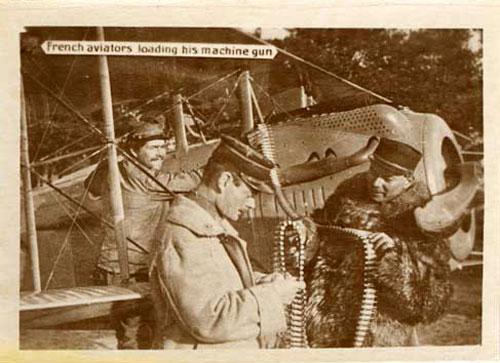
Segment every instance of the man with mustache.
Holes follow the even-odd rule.
[[[431,198],[425,184],[416,181],[413,173],[421,158],[420,152],[408,145],[398,141],[382,138],[372,157],[369,171],[357,175],[341,184],[327,201],[323,209],[316,211],[313,219],[320,224],[327,224],[373,232],[371,238],[376,255],[375,287],[377,292],[377,312],[365,338],[364,346],[399,346],[412,345],[412,333],[416,324],[433,322],[442,316],[452,294],[452,287],[449,280],[449,250],[443,237],[424,235],[417,227],[413,213],[416,208],[425,204]],[[308,317],[307,331],[311,347],[347,347],[353,345],[356,327],[360,314],[363,291],[363,249],[361,244],[348,238],[342,238],[325,228],[318,228],[316,244],[308,258],[310,262],[305,273],[309,293],[307,313]]]
[[[223,134],[221,143],[213,153],[206,166],[200,185],[189,195],[176,197],[166,217],[157,230],[152,263],[151,280],[153,301],[155,307],[157,327],[155,345],[156,349],[252,349],[273,347],[277,333],[286,329],[285,309],[284,304],[290,303],[297,290],[304,287],[303,282],[276,274],[264,275],[253,271],[246,249],[246,242],[241,239],[231,223],[255,207],[253,191],[269,191],[270,171],[275,165],[242,142]]]
[[[130,277],[129,282],[143,282],[148,281],[149,252],[151,252],[151,241],[155,228],[158,224],[163,211],[168,208],[173,196],[164,190],[136,165],[125,158],[119,162],[120,180],[124,210],[124,224],[126,236]],[[160,182],[174,192],[185,193],[195,188],[201,179],[201,171],[171,173],[161,170],[166,153],[166,141],[167,137],[161,124],[153,121],[144,122],[131,133],[125,143],[126,150],[142,168],[146,170]],[[118,349],[149,349],[152,341],[152,330],[148,321],[152,309],[132,301],[116,303],[116,313],[113,320],[116,325]],[[118,251],[113,230],[103,226],[104,236],[94,278],[97,285],[121,285]],[[101,198],[102,216],[107,220],[111,220],[111,207],[109,191],[107,162],[101,162],[85,182],[90,194],[91,198]]]

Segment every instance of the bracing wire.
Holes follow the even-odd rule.
[[[80,206],[82,210],[86,212],[98,220],[106,227],[113,229],[114,227],[112,223],[105,219],[101,217],[86,207],[69,195],[64,192],[42,176],[42,175],[35,170],[36,169],[30,168],[31,172],[35,174],[41,181],[47,185],[52,189],[74,204]],[[139,249],[145,254],[149,254],[150,252],[142,246],[129,237],[127,237],[127,241],[128,241],[133,245]],[[21,165],[22,167],[26,167],[25,165]]]
[[[102,145],[96,145],[98,146],[94,146],[65,154],[63,155],[54,157],[47,160],[32,162],[30,165],[32,167],[37,167],[41,165],[49,164],[53,163],[70,158],[76,157],[86,153],[91,152],[98,149],[102,147]]]
[[[53,118],[58,108],[58,104],[56,104],[53,109],[49,116],[49,124],[44,132],[41,140],[34,155],[33,161],[37,159],[38,155],[44,144],[45,139],[48,134],[48,132],[54,122]],[[59,93],[59,97],[62,99],[67,85],[72,73],[78,57],[76,54],[73,58],[70,68],[61,89],[58,89]],[[87,29],[83,37],[84,41],[88,33],[90,28]]]
[[[270,99],[274,107],[275,106],[276,106],[291,119],[295,118],[280,104],[265,90],[264,90],[262,86],[255,82],[253,82],[252,85],[256,85],[259,91],[263,93],[264,95]]]
[[[60,175],[64,174],[68,171],[85,162],[101,152],[105,149],[106,149],[107,146],[106,145],[101,147],[100,148],[89,155],[80,160],[66,168],[59,172]]]
[[[206,91],[220,82],[233,76],[237,73],[239,72],[239,68],[238,70],[234,71],[218,80],[207,86],[201,90],[185,98],[188,100],[190,100],[196,97],[202,93]],[[175,106],[171,106],[164,111],[162,112],[166,113],[169,112],[173,110]],[[238,80],[239,82],[239,77]]]
[[[58,154],[77,143],[82,141],[92,135],[94,134],[92,133],[88,133],[84,135],[75,140],[68,144],[67,144],[60,148],[46,155],[39,160],[32,163],[33,164],[38,162],[42,162],[46,160],[51,158],[53,156]]]
[[[62,98],[66,89],[66,87],[70,78],[77,60],[79,56],[75,55],[73,58],[71,65],[60,92],[59,97],[61,97]],[[90,28],[88,27],[86,30],[85,34],[83,36],[82,41],[86,41],[85,40],[89,32]],[[56,104],[53,110],[51,116],[51,120],[55,113],[57,111],[58,105]]]
[[[193,94],[187,97],[186,100],[190,100],[194,98],[203,93],[217,84],[233,76],[241,71],[241,69],[239,68],[234,71],[221,78],[209,85],[205,87]]]
[[[27,59],[30,63],[34,65],[46,79],[50,80],[50,83],[52,83],[55,90],[58,92],[61,90],[58,84],[53,81],[53,78],[55,77],[50,76],[35,60],[31,59]],[[66,102],[74,108],[76,108],[76,107],[72,102],[70,99],[64,101]]]
[[[218,112],[212,119],[207,122],[206,126],[210,126],[216,123],[218,120],[220,116],[227,106],[228,105],[231,98],[235,92],[240,82],[241,78],[241,74],[240,74],[237,79],[230,93],[226,98],[225,102],[224,103]]]
[[[293,59],[309,66],[310,67],[336,79],[350,86],[373,96],[383,101],[388,103],[392,103],[391,100],[372,91],[360,86],[341,77],[317,65],[283,49],[274,45],[271,43],[262,39],[247,33],[237,28],[233,28],[235,31],[263,44],[276,48],[278,52],[279,52]]]
[[[84,201],[87,196],[89,190],[93,180],[96,174],[92,174],[90,181],[84,191],[82,198],[79,203],[78,207],[76,210],[75,214],[72,218],[71,226],[69,227],[62,245],[57,256],[45,285],[44,290],[47,290],[53,277],[60,260],[68,245],[69,237],[78,217],[80,211]],[[103,159],[105,153],[101,153],[101,156],[99,162]]]
[[[31,79],[50,95],[59,102],[74,115],[81,121],[86,125],[99,136],[102,138],[104,138],[102,131],[95,126],[86,118],[72,106],[68,102],[57,96],[51,89],[38,79],[27,71],[22,69],[22,73],[27,76]]]
[[[75,210],[74,210],[70,207],[65,206],[62,202],[57,196],[56,194],[52,193],[50,193],[54,200],[59,204],[66,214],[67,215],[72,218],[75,216],[71,213],[75,213]],[[81,223],[75,222],[75,224],[90,245],[94,246],[94,243],[85,231],[83,227],[83,226],[79,224]]]
[[[214,86],[219,83],[233,76],[241,70],[238,69],[218,79],[214,82],[205,87],[184,99],[190,100],[196,97]],[[126,116],[131,114],[137,111],[146,105],[152,103],[152,98],[144,103],[138,106],[132,110],[127,112],[127,113],[118,117],[117,120],[119,120]],[[135,131],[139,126],[130,131],[120,136],[116,141],[120,141],[124,139],[129,135]],[[169,106],[166,110],[162,111],[162,113],[167,113],[173,111],[173,106]],[[159,95],[154,97],[154,99],[158,99],[162,97],[170,91],[166,91]]]
[[[183,101],[186,105],[188,111],[192,117],[193,121],[195,124],[200,137],[203,143],[206,143],[206,139],[202,128],[202,123],[197,117],[195,113],[195,111],[198,113],[201,113],[194,109],[194,108],[191,104],[188,99],[183,99]]]

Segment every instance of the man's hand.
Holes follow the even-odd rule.
[[[278,294],[283,304],[290,304],[292,301],[298,290],[305,288],[305,283],[302,281],[296,281],[294,277],[282,280],[277,280],[271,283]]]
[[[291,275],[290,274],[285,272],[285,275],[282,275],[284,274],[277,272],[276,272],[269,274],[265,275],[258,280],[258,284],[266,283],[270,283],[276,281],[287,279],[291,277]]]
[[[386,234],[384,233],[373,233],[370,237],[370,239],[374,246],[374,248],[378,258],[380,258],[387,252],[395,248],[395,243],[393,239]]]

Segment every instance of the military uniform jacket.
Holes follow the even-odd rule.
[[[173,195],[162,189],[148,176],[127,160],[119,162],[120,180],[124,210],[124,226],[126,235],[129,239],[127,248],[128,252],[129,272],[133,274],[140,271],[147,273],[151,243],[155,229],[159,222],[161,216],[168,207]],[[107,162],[102,162],[97,167],[95,171],[87,178],[86,183],[92,196],[101,198],[102,208],[102,217],[107,220],[111,220],[111,209]],[[201,178],[199,171],[173,173],[161,171],[155,171],[150,169],[149,172],[165,185],[175,192],[187,192],[196,187]],[[103,226],[104,236],[98,261],[98,266],[102,269],[115,274],[119,273],[119,259],[113,229]]]
[[[157,247],[153,259],[151,274],[152,292],[158,325],[156,335],[156,348],[177,349],[259,348],[272,346],[276,334],[286,328],[286,323],[283,306],[275,289],[269,284],[258,284],[259,276],[252,271],[246,249],[246,243],[238,237],[237,233],[226,219],[217,220],[197,203],[189,198],[179,196],[174,201],[164,222],[157,232]]]

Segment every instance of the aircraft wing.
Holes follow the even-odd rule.
[[[121,301],[143,299],[149,295],[149,283],[137,283],[127,287],[111,286],[103,286],[81,287],[48,290],[39,292],[22,292],[20,299],[20,321],[22,327],[31,328],[37,328],[58,325],[66,323],[109,315],[115,303]]]

